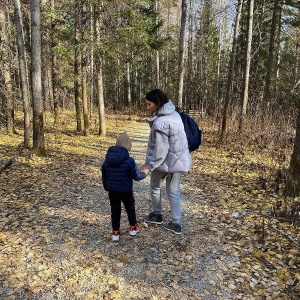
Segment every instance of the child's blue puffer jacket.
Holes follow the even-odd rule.
[[[127,149],[123,147],[112,146],[108,149],[105,160],[102,166],[102,180],[105,191],[114,191],[125,192],[133,190],[133,180],[139,181],[145,178],[147,174],[139,171],[136,164],[134,158],[130,157]]]

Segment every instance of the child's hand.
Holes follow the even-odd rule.
[[[147,166],[143,166],[140,170],[140,171],[145,173],[148,174],[150,170],[149,169]]]

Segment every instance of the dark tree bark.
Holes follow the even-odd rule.
[[[86,56],[85,58],[86,53],[84,49],[83,48],[82,57],[82,69],[82,99],[83,109],[84,129],[84,134],[86,137],[89,133],[90,122],[89,117],[88,105],[87,88],[87,79],[86,62],[85,64]]]
[[[236,18],[234,28],[234,33],[231,52],[229,67],[228,71],[227,82],[225,99],[224,112],[223,111],[222,127],[220,139],[220,141],[223,141],[225,137],[227,130],[227,118],[230,100],[230,96],[232,83],[234,66],[235,59],[236,49],[237,40],[239,35],[239,26],[241,15],[242,10],[243,2],[244,1],[240,0],[238,2]]]
[[[273,72],[275,69],[273,65],[274,63],[274,56],[276,40],[277,27],[278,23],[277,21],[279,12],[279,1],[281,0],[274,0],[273,14],[272,19],[271,31],[270,35],[269,50],[267,62],[266,67],[267,72],[266,77],[264,93],[263,102],[264,107],[268,107],[270,100],[270,96],[271,82],[272,76],[276,75],[276,72]]]
[[[296,197],[300,197],[300,101],[299,104],[299,108],[297,121],[296,136],[294,144],[293,152],[291,156],[290,166],[289,169],[287,179],[287,183],[285,191],[286,196]]]
[[[31,0],[30,4],[31,18],[31,67],[32,89],[33,115],[33,152],[39,156],[43,156],[46,154],[44,136],[44,127],[43,104],[42,95],[41,72],[41,33],[40,29],[41,23],[41,19],[40,0]]]

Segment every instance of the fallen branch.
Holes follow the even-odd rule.
[[[17,154],[17,155],[14,156],[14,158],[7,160],[0,166],[0,173],[6,169],[8,169],[13,163],[16,159],[18,157],[21,155],[23,149],[23,145],[21,143],[19,146],[19,150]]]
[[[287,239],[291,242],[296,245],[296,247],[300,249],[300,241],[296,240],[289,235],[285,233],[284,233],[278,229],[272,226],[271,225],[269,222],[269,229],[272,229],[278,233],[283,237]]]
[[[6,161],[0,166],[0,173],[4,170],[10,167],[12,164],[14,160],[15,159],[11,159]]]

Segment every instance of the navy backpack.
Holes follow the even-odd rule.
[[[202,132],[199,127],[195,120],[189,115],[188,114],[181,111],[178,111],[181,117],[183,123],[187,138],[189,147],[189,151],[191,152],[198,149],[200,147],[202,139]]]

